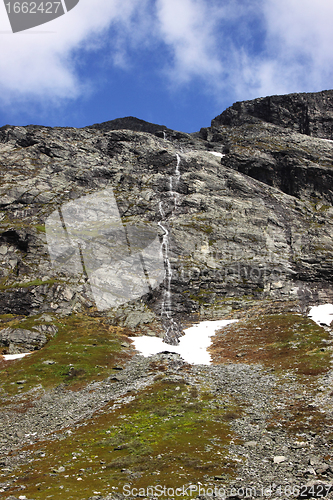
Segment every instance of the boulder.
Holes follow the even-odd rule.
[[[0,348],[4,347],[7,354],[17,354],[29,351],[37,350],[44,346],[47,341],[47,337],[42,333],[20,328],[6,328],[0,331]]]

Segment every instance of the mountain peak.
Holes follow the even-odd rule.
[[[163,131],[168,130],[166,126],[162,125],[154,124],[132,116],[117,118],[116,119],[97,124],[93,124],[84,128],[91,128],[105,131],[112,130],[118,130],[125,129],[134,131],[139,132],[143,132],[154,133],[158,131]]]
[[[257,123],[261,121],[288,128],[300,133],[320,138],[333,139],[333,90],[326,90],[321,92],[311,93],[296,93],[284,95],[274,95],[235,103],[221,114],[212,120],[212,127],[218,127],[222,125],[231,126],[239,126],[248,123]]]

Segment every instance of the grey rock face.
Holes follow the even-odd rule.
[[[312,93],[307,93],[284,95],[278,95],[255,99],[250,101],[238,102],[226,110],[212,121],[212,126],[226,125],[233,126],[243,125],[245,123],[257,123],[260,121],[271,123],[279,126],[291,129],[296,132],[320,138],[333,139],[333,90],[322,91],[324,92]]]
[[[211,318],[222,318],[236,302],[249,303],[253,300],[293,301],[301,311],[311,303],[333,299],[332,281],[333,191],[332,163],[333,145],[331,138],[332,90],[320,93],[270,97],[237,104],[212,121],[212,126],[194,134],[176,132],[132,118],[121,119],[82,129],[4,126],[0,130],[1,179],[0,198],[0,313],[25,315],[44,313],[68,314],[97,307],[85,269],[75,272],[52,266],[45,231],[45,221],[64,205],[110,188],[115,198],[125,234],[131,235],[129,229],[141,224],[153,227],[162,246],[164,233],[158,223],[168,230],[168,260],[172,271],[170,285],[172,314],[176,319],[196,314]],[[130,303],[131,318],[121,320],[126,325],[146,324],[147,309],[151,318],[160,319],[166,283],[162,282]],[[177,154],[180,158],[179,175],[176,183]],[[77,261],[86,254],[77,248]],[[117,312],[112,310],[105,313],[116,319]]]
[[[45,345],[47,341],[47,337],[42,333],[36,332],[29,330],[18,328],[14,329],[10,328],[6,328],[0,331],[0,346],[5,347],[7,354],[16,354],[24,352],[31,351],[38,349]]]

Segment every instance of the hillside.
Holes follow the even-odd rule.
[[[311,306],[333,302],[333,90],[316,93],[266,97],[234,104],[197,133],[186,134],[128,116],[81,129],[7,126],[0,128],[1,187],[0,202],[0,353],[7,354],[33,353],[15,361],[0,360],[0,463],[3,468],[0,479],[3,498],[66,499],[136,498],[125,494],[124,485],[145,490],[149,485],[226,487],[226,497],[239,498],[231,488],[257,487],[255,497],[265,497],[261,488],[276,484],[272,497],[280,498],[278,485],[305,486],[307,497],[318,496],[318,485],[312,494],[310,485],[331,484],[333,476],[332,430],[331,328],[317,324],[307,316]],[[200,321],[239,319],[217,333],[210,348],[212,365],[191,365],[172,352],[188,326]],[[134,349],[133,336],[164,337],[166,351],[144,358]],[[180,498],[208,498],[212,495],[193,490]],[[164,492],[161,498],[173,497]]]

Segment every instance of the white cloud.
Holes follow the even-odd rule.
[[[8,103],[23,98],[50,99],[56,101],[63,98],[74,98],[88,90],[87,83],[80,80],[75,60],[72,55],[75,49],[95,50],[99,57],[98,50],[104,50],[103,57],[108,63],[125,68],[131,68],[131,56],[134,50],[153,50],[162,43],[170,50],[168,60],[161,64],[171,81],[178,84],[190,81],[194,77],[203,78],[212,88],[217,87],[222,79],[224,61],[221,55],[225,50],[218,33],[219,21],[233,17],[232,0],[228,0],[222,9],[218,0],[128,0],[80,0],[79,4],[67,14],[47,24],[22,33],[11,34],[4,5],[0,3],[0,31],[8,30],[8,35],[0,34],[0,45],[2,56],[0,60],[0,80],[1,100]],[[112,27],[112,38],[108,31]],[[52,33],[39,34],[43,31]],[[109,55],[104,54],[108,48]]]
[[[333,31],[331,27],[333,3],[329,0],[266,0],[138,0],[80,0],[79,4],[67,14],[45,25],[35,28],[31,32],[54,32],[42,34],[26,32],[11,34],[4,4],[0,2],[0,99],[4,105],[25,99],[60,102],[64,99],[74,99],[83,93],[91,91],[97,83],[91,75],[91,82],[81,81],[78,62],[74,55],[75,51],[93,51],[108,64],[125,67],[130,71],[135,52],[156,51],[162,46],[167,49],[160,64],[170,81],[178,85],[187,84],[198,77],[204,81],[204,87],[217,96],[226,95],[240,99],[284,92],[320,90],[331,86],[333,55]]]
[[[201,0],[157,0],[157,14],[160,31],[160,35],[163,40],[169,47],[173,54],[173,60],[172,75],[173,79],[181,82],[189,80],[192,76],[205,75],[205,78],[213,76],[215,77],[221,75],[222,71],[222,64],[218,57],[217,40],[217,32],[218,22],[223,15],[223,10],[216,7],[213,2],[208,2]]]
[[[265,20],[266,38],[264,51],[251,60],[247,59],[243,66],[243,71],[247,70],[249,78],[241,80],[240,91],[244,92],[246,85],[251,84],[251,93],[257,93],[257,95],[267,95],[275,93],[282,93],[308,91],[318,91],[332,87],[333,65],[333,32],[332,28],[333,4],[330,0],[268,0],[263,0],[262,9]]]
[[[24,32],[13,34],[9,32],[10,28],[5,9],[4,4],[0,3],[0,47],[1,51],[0,68],[0,84],[2,100],[6,102],[23,97],[35,97],[55,99],[66,98],[72,98],[78,96],[84,88],[83,83],[79,81],[72,53],[73,49],[84,48],[88,50],[93,50],[104,45],[103,37],[112,23],[116,23],[119,30],[126,26],[138,7],[146,2],[138,0],[81,0],[75,8],[65,15],[44,25]]]
[[[327,0],[280,0],[278,3],[273,0],[267,0],[264,5],[268,31],[271,42],[276,42],[285,49],[287,49],[287,57],[296,53],[303,54],[317,58],[317,57],[331,52],[331,45],[333,41],[332,21],[333,9],[333,5],[331,1]],[[317,51],[323,49],[323,54]]]

